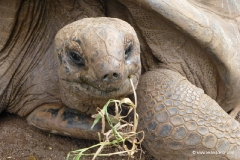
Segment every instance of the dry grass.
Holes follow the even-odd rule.
[[[97,111],[99,112],[91,117],[95,118],[92,128],[101,120],[102,124],[102,128],[101,135],[99,132],[99,143],[90,147],[77,150],[69,152],[66,158],[68,160],[70,156],[74,156],[72,160],[78,160],[81,158],[88,156],[93,156],[92,160],[93,160],[97,157],[109,156],[116,155],[128,156],[128,158],[134,158],[134,154],[139,151],[142,151],[141,147],[139,147],[144,138],[144,131],[137,132],[138,120],[138,114],[136,113],[137,103],[137,99],[134,87],[130,77],[130,82],[131,82],[134,94],[135,100],[135,105],[129,98],[125,98],[120,100],[115,100],[111,99],[106,103],[102,109],[98,108]],[[118,151],[111,153],[102,153],[103,149],[109,147],[116,147]],[[109,114],[107,108],[113,105],[115,106],[115,115]],[[129,122],[125,120],[130,116],[130,113],[133,113],[133,120]],[[87,151],[94,148],[98,148],[95,153],[88,153]],[[127,114],[123,116],[121,115],[123,108],[128,110]],[[130,145],[126,145],[126,141],[131,143],[131,147],[127,147]],[[110,130],[106,131],[106,126],[110,126]]]

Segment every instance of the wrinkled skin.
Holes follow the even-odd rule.
[[[240,159],[240,130],[239,123],[234,118],[240,107],[240,99],[238,98],[240,90],[240,63],[239,8],[239,2],[227,0],[220,2],[201,0],[168,1],[132,0],[106,1],[102,2],[92,0],[87,2],[79,0],[66,2],[42,1],[43,2],[23,1],[0,2],[0,6],[4,8],[0,12],[0,57],[1,61],[0,84],[0,110],[4,110],[23,116],[28,116],[28,122],[37,127],[54,133],[63,134],[75,137],[92,139],[96,138],[95,132],[101,128],[97,125],[93,131],[88,130],[92,122],[88,113],[93,113],[95,108],[105,103],[108,98],[120,98],[132,93],[127,77],[132,75],[136,86],[140,77],[139,84],[137,88],[138,100],[138,110],[140,117],[139,130],[144,130],[146,135],[144,145],[156,159],[176,159],[205,158],[204,155],[196,154],[192,151],[218,151],[224,153],[207,155],[214,159]],[[87,17],[102,17],[105,16],[119,18],[126,21],[132,25],[134,30],[126,23],[119,20],[102,19],[75,21]],[[139,55],[141,48],[142,76],[140,76],[140,68]],[[54,46],[54,37],[59,30],[55,40]],[[130,49],[131,53],[129,57],[127,56]],[[232,111],[231,116],[226,113]]]

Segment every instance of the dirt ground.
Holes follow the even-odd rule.
[[[77,139],[66,137],[50,134],[33,127],[29,126],[25,119],[15,115],[11,115],[7,113],[0,114],[0,160],[65,160],[66,155],[69,151],[87,147],[91,146],[99,142],[87,140]],[[112,156],[107,158],[98,158],[98,160],[126,160],[128,159],[123,157],[117,156]],[[146,152],[142,156],[141,160],[154,160],[154,158],[148,154],[144,148],[142,149]],[[137,154],[135,160],[139,160],[140,154]],[[240,115],[239,113],[236,119],[240,122]],[[113,149],[109,150],[113,152]],[[91,159],[90,157],[85,159]]]
[[[99,143],[95,141],[77,139],[66,137],[50,134],[33,127],[29,126],[25,119],[26,118],[21,118],[15,115],[11,115],[6,113],[0,114],[0,159],[3,160],[65,160],[66,155],[69,151],[92,146],[94,144]],[[97,158],[103,160],[124,160],[128,158],[117,156],[106,158]],[[144,160],[155,160],[146,152],[141,159]],[[135,159],[139,159],[139,154],[138,154]]]

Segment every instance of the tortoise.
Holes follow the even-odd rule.
[[[0,109],[26,117],[29,124],[50,132],[80,138],[95,139],[100,126],[90,130],[92,119],[90,115],[109,98],[120,98],[132,93],[128,80],[129,75],[133,76],[134,83],[137,87],[138,103],[138,112],[140,117],[139,130],[144,130],[145,136],[144,145],[156,159],[185,159],[204,158],[203,152],[213,159],[240,159],[240,130],[239,123],[234,119],[240,109],[239,88],[240,65],[239,42],[239,2],[234,0],[222,0],[221,2],[202,0],[176,1],[127,0],[85,1],[38,1],[1,1],[0,22],[0,57],[1,61],[0,80]],[[86,19],[86,17],[100,17]]]

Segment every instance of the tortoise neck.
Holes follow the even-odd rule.
[[[16,113],[21,116],[25,116],[29,114],[33,110],[39,106],[43,104],[50,103],[56,103],[60,102],[59,85],[56,60],[53,51],[53,47],[50,47],[33,68],[29,69],[29,71],[25,71],[25,75],[17,81],[12,81],[10,86],[9,92],[7,92],[8,98],[9,96],[7,107],[7,111],[12,113]]]
[[[51,5],[46,3],[47,1],[32,1],[28,3],[21,3],[21,6],[18,12],[19,13],[15,20],[14,29],[9,37],[9,43],[7,43],[1,51],[1,56],[0,54],[2,69],[0,73],[0,101],[2,105],[2,108],[6,108],[10,112],[17,113],[20,115],[25,115],[27,114],[36,107],[51,100],[56,102],[58,98],[57,91],[58,82],[56,64],[53,49],[53,41],[56,33],[61,27],[60,22],[54,20],[54,9],[50,10]]]

